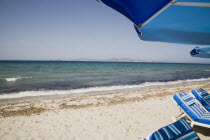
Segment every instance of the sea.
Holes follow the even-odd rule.
[[[18,98],[31,96],[35,96],[71,94],[78,94],[92,92],[97,92],[115,90],[146,87],[153,86],[160,86],[174,84],[178,83],[210,81],[210,64],[186,64],[164,63],[156,63],[134,62],[91,62],[61,61],[0,61],[0,99],[14,98]]]

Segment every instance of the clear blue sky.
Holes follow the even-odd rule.
[[[188,45],[148,42],[141,41],[138,37],[134,29],[132,24],[128,19],[111,9],[94,0],[0,0],[0,60],[55,60],[59,59],[63,60],[80,59],[97,59],[126,58],[143,60],[148,61],[179,62],[202,63],[210,63],[210,59],[194,58],[189,55],[189,52],[196,46]]]

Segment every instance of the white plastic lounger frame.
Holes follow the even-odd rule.
[[[195,126],[193,125],[200,126],[207,128],[210,128],[210,125],[201,123],[195,121],[189,116],[188,115],[177,103],[178,102],[174,101],[173,96],[172,99],[174,102],[179,108],[183,114],[177,117],[172,117],[173,122],[174,121],[180,119],[184,117],[186,117],[190,120],[188,122],[190,123],[191,127]],[[177,118],[179,119],[176,119]]]

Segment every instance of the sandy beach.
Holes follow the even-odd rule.
[[[109,94],[59,98],[38,100],[4,104],[0,105],[0,139],[4,140],[15,139],[28,139],[65,139],[78,140],[82,139],[99,140],[97,139],[110,140],[121,139],[123,140],[144,138],[154,131],[168,124],[172,123],[171,117],[180,115],[179,109],[171,99],[173,94],[184,91],[189,93],[192,89],[199,88],[203,88],[208,91],[210,91],[210,82],[204,82],[202,83],[190,83],[181,85],[143,89],[115,92]],[[206,140],[210,139],[210,130],[200,127],[194,127],[194,129],[198,134],[202,140]]]

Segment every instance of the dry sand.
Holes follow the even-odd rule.
[[[7,104],[0,105],[0,139],[4,140],[15,139],[25,139],[29,140],[44,139],[65,139],[78,140],[82,139],[89,140],[98,140],[102,139],[107,140],[118,140],[137,139],[145,137],[154,131],[168,124],[172,123],[171,116],[178,116],[180,113],[179,109],[171,99],[173,94],[184,91],[189,92],[193,89],[202,87],[208,91],[210,91],[210,82],[205,82],[207,83],[187,84],[183,85],[139,90],[114,92],[113,94],[96,95],[76,97],[57,98],[23,102],[19,103]],[[194,127],[195,130],[202,140],[210,140],[210,130],[202,127]]]

